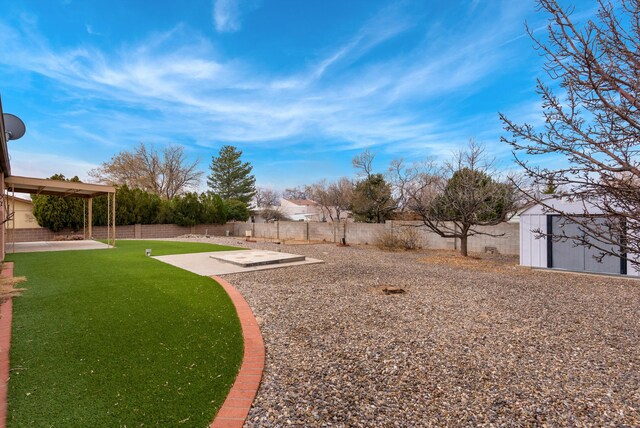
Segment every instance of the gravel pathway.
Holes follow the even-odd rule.
[[[385,252],[369,247],[339,247],[327,244],[293,246],[257,243],[251,247],[291,252],[325,260],[325,264],[304,266],[225,276],[245,297],[260,320],[267,351],[267,363],[261,387],[245,427],[297,426],[380,427],[457,426],[640,426],[640,280],[536,271],[518,267],[514,258],[482,255],[483,260],[463,259],[448,251]],[[385,286],[403,287],[405,294],[387,295],[380,290]],[[213,242],[238,245],[237,238],[214,238]]]

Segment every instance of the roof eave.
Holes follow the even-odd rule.
[[[0,98],[0,167],[4,176],[6,177],[11,175],[10,163],[9,159],[7,143],[4,119],[1,97]]]

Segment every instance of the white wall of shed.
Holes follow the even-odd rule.
[[[544,237],[538,238],[534,232],[536,230],[546,231],[546,215],[542,214],[525,214],[520,216],[520,263],[522,266],[541,267],[547,267],[547,243]]]
[[[640,270],[636,265],[632,264],[631,260],[629,260],[633,258],[635,262],[636,261],[640,258],[636,255],[637,256],[628,256],[627,263],[627,275],[630,276],[640,276]]]

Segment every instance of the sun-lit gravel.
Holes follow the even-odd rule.
[[[235,238],[212,238],[211,242],[284,251],[321,259],[327,263],[224,276],[245,296],[259,319],[267,350],[267,362],[262,384],[245,427],[301,426],[398,427],[435,426],[640,426],[640,281],[619,278],[536,271],[518,267],[516,258],[482,255],[483,259],[463,259],[447,251],[386,252],[370,247],[340,247],[330,244],[304,245],[248,244]],[[386,285],[405,288],[406,294],[386,295],[379,290]]]

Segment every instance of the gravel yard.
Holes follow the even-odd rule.
[[[544,272],[517,267],[516,258],[483,255],[483,260],[463,259],[449,251],[385,252],[369,247],[339,247],[327,244],[293,246],[258,243],[249,246],[305,255],[323,260],[327,263],[224,276],[243,293],[259,319],[267,350],[267,361],[263,381],[245,427],[290,426],[408,427],[423,426],[639,426],[640,420],[640,281],[609,277]],[[380,289],[385,286],[402,287],[407,293],[387,296]],[[238,238],[214,238],[212,242],[238,246]]]

